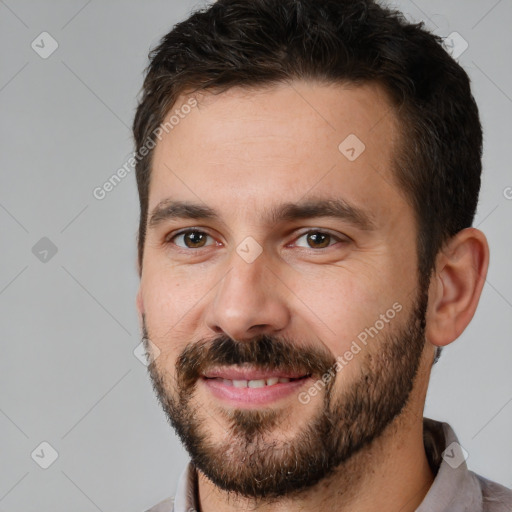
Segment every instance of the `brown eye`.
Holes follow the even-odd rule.
[[[186,248],[190,249],[201,248],[207,246],[206,242],[209,236],[209,235],[203,232],[195,230],[189,230],[178,234],[171,238],[178,247]]]
[[[309,245],[313,248],[323,248],[328,246],[331,238],[329,234],[317,232],[307,234],[307,241]]]
[[[336,242],[343,240],[329,233],[320,231],[309,231],[300,236],[295,243],[297,246],[311,249],[321,249],[326,248],[332,245]]]

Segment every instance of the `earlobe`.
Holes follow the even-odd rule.
[[[487,273],[489,261],[489,249],[485,235],[476,228],[466,228],[457,233],[446,245],[438,255],[436,263],[436,267],[429,291],[429,301],[427,317],[426,337],[434,346],[445,346],[457,339],[465,329],[473,317],[478,304]]]

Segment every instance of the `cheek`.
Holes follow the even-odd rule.
[[[158,324],[162,323],[166,330],[178,322],[178,321],[194,303],[193,296],[193,290],[199,288],[197,279],[191,280],[190,275],[186,275],[178,268],[168,266],[170,265],[154,264],[147,266],[143,275],[142,282],[142,287],[144,291],[144,304],[146,312],[146,316],[151,316],[154,326],[155,334],[159,334],[155,329]]]
[[[145,320],[151,342],[155,344],[160,351],[160,357],[172,354],[176,351],[176,345],[173,341],[178,338],[177,334],[180,327],[180,321],[185,315],[187,305],[182,302],[180,292],[181,286],[179,282],[175,282],[165,278],[159,273],[154,279],[146,274],[143,280],[143,297],[145,312]]]
[[[199,268],[187,270],[183,267],[158,264],[148,264],[142,277],[142,284],[146,323],[152,341],[166,358],[175,360],[189,342],[193,340],[193,335],[201,321],[200,317],[209,298],[209,293],[218,279],[212,269],[206,270],[202,274]]]
[[[163,326],[168,329],[176,323],[178,313],[176,306],[180,303],[176,299],[178,295],[175,293],[175,289],[168,281],[163,280],[149,285],[144,285],[147,292],[145,300],[146,317],[150,319],[152,327],[152,336],[159,337],[164,334],[160,331]]]
[[[296,314],[306,318],[309,325],[315,326],[318,335],[324,342],[335,356],[344,354],[350,347],[353,341],[358,339],[359,335],[378,321],[380,326],[380,315],[385,314],[401,296],[389,282],[382,273],[354,271],[342,268],[333,268],[313,274],[303,274],[300,279],[296,279],[294,284],[291,288],[298,300]]]

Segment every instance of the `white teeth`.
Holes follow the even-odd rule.
[[[263,379],[259,380],[249,380],[248,383],[248,387],[251,388],[260,388],[265,386],[266,384],[265,380]]]
[[[237,380],[221,379],[223,384],[237,388],[243,388],[247,387],[252,388],[259,388],[267,386],[271,386],[280,383],[288,383],[292,379],[286,378],[273,377],[266,379],[242,380]]]

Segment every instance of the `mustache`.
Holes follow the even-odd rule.
[[[201,375],[211,368],[221,366],[237,366],[246,365],[263,370],[281,370],[287,372],[316,375],[321,376],[334,366],[336,359],[323,345],[296,346],[293,342],[282,338],[268,335],[261,335],[250,340],[236,341],[228,336],[222,335],[210,340],[205,339],[190,343],[186,346],[176,361],[176,373],[179,387],[183,390],[191,390]]]

